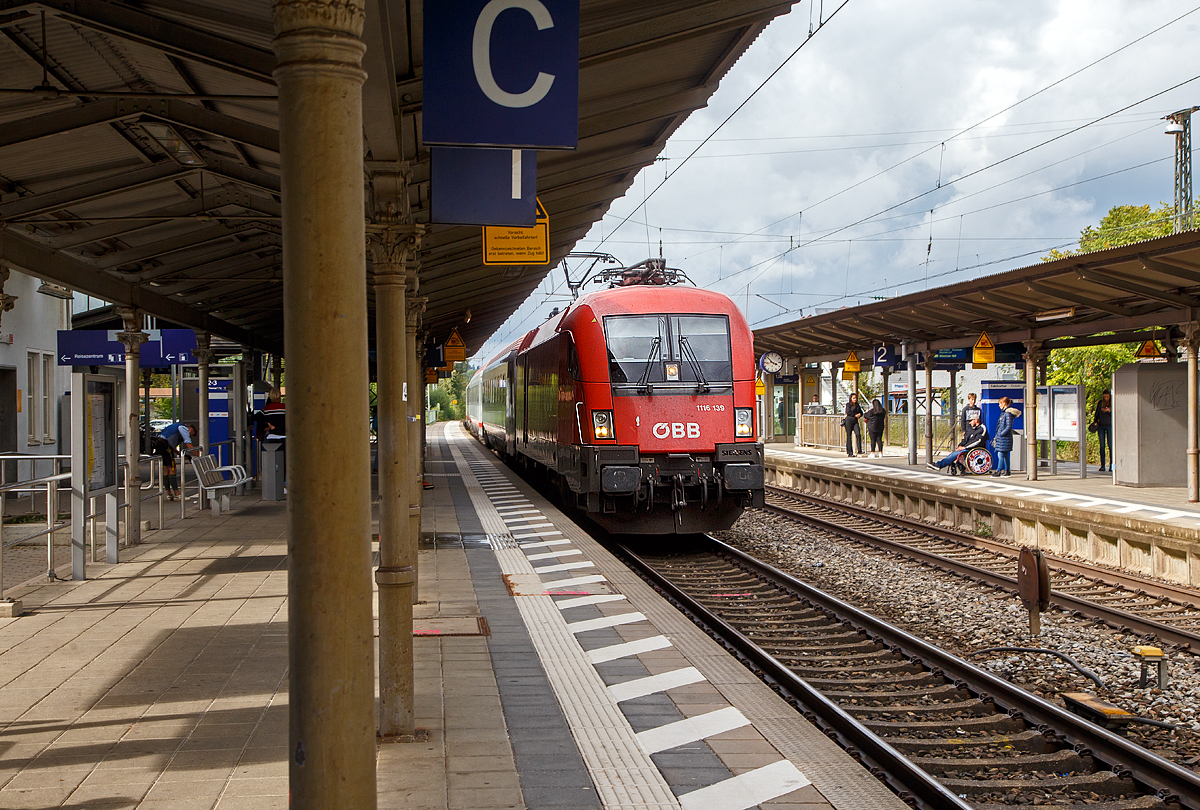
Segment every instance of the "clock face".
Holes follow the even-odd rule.
[[[771,351],[763,354],[760,359],[760,365],[763,370],[768,373],[774,374],[779,372],[783,369],[784,363],[782,356],[777,352]]]

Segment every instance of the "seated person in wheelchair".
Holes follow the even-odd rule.
[[[938,462],[927,464],[930,469],[940,471],[949,467],[951,474],[959,474],[966,455],[969,451],[977,447],[984,447],[988,438],[987,430],[982,426],[979,416],[971,418],[968,426],[957,448]]]

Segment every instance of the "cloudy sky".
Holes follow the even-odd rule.
[[[796,319],[821,309],[856,304],[1035,263],[1052,248],[1071,248],[1083,228],[1098,221],[1113,205],[1172,201],[1174,138],[1164,133],[1163,115],[1200,103],[1200,8],[1191,0],[1045,0],[1035,3],[947,0],[901,3],[872,0],[824,0],[825,26],[817,27],[823,0],[804,0],[767,28],[722,83],[707,109],[695,113],[667,144],[660,161],[647,169],[576,249],[609,251],[627,265],[659,252],[701,286],[726,292],[743,308],[753,328]],[[475,358],[485,358],[569,301],[560,269],[556,269]],[[718,125],[803,43],[798,53],[713,137]]]

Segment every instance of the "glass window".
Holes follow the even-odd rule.
[[[672,360],[679,360],[681,380],[688,382],[700,382],[697,372],[697,367],[705,382],[732,382],[731,348],[727,316],[682,315],[671,317],[672,335]]]
[[[50,444],[55,442],[57,421],[55,411],[56,379],[54,354],[42,354],[42,431],[44,443]]]
[[[27,386],[25,407],[27,424],[28,444],[33,445],[40,444],[41,433],[39,428],[40,390],[41,363],[39,353],[31,352],[27,354]]]
[[[647,382],[652,383],[662,382],[664,378],[663,367],[666,350],[666,319],[662,316],[607,316],[604,321],[606,336],[611,382],[615,384]]]

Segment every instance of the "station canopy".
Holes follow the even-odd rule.
[[[280,352],[283,340],[279,140],[270,1],[264,0],[49,0],[17,2],[0,5],[0,262],[17,269],[122,306],[136,305],[153,316],[258,349]],[[538,194],[550,217],[550,261],[559,261],[629,187],[691,112],[705,106],[721,79],[773,18],[790,10],[790,1],[650,0],[637,3],[581,0],[579,148],[538,155]],[[429,153],[420,139],[423,61],[421,0],[367,0],[364,112],[365,173],[406,160],[414,167],[409,197],[417,222],[429,222]],[[496,267],[482,265],[480,228],[435,226],[426,235],[420,259],[420,293],[429,297],[423,328],[440,341],[456,326],[471,354],[510,316],[555,265]]]
[[[872,346],[905,344],[918,351],[972,347],[984,330],[995,345],[1043,340],[1048,348],[1127,342],[1157,338],[1170,342],[1179,335],[1171,328],[1200,320],[1200,232],[1188,232],[1050,261],[961,283],[838,310],[754,331],[756,352],[774,351],[807,362],[842,361],[850,349],[869,359]],[[1140,331],[1162,326],[1158,332]]]

